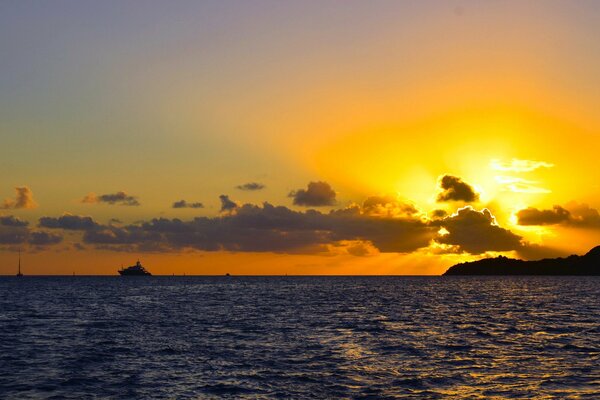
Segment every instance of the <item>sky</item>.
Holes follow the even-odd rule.
[[[0,274],[14,274],[20,250],[25,274],[116,274],[117,269],[140,259],[154,274],[439,274],[455,263],[500,255],[529,259],[585,253],[600,242],[600,171],[597,154],[600,149],[600,43],[600,3],[593,1],[174,1],[57,1],[5,1],[0,3]]]

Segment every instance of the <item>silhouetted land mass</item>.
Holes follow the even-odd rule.
[[[565,258],[544,259],[535,261],[526,261],[517,259],[513,259],[502,256],[480,260],[472,262],[460,263],[449,268],[443,275],[551,275],[600,275],[600,246],[597,246],[582,256],[572,255]]]

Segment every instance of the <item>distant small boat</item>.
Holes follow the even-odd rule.
[[[18,277],[22,277],[23,275],[21,271],[21,254],[19,249],[18,269],[18,271],[16,275]]]
[[[139,260],[138,260],[135,265],[127,267],[124,270],[122,266],[120,270],[118,270],[118,271],[121,276],[151,276],[152,274],[144,268],[141,264]]]

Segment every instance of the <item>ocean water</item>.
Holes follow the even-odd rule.
[[[417,399],[478,398],[600,398],[600,277],[148,277],[0,277],[0,399],[167,398],[413,398]]]

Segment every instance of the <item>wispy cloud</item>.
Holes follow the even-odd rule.
[[[554,167],[554,164],[548,162],[542,161],[526,160],[513,158],[511,161],[505,161],[497,159],[492,159],[490,162],[490,166],[493,170],[505,172],[530,172],[540,168],[549,168]]]
[[[496,176],[495,178],[498,183],[502,186],[503,190],[518,193],[528,193],[532,194],[551,193],[551,190],[538,186],[539,182],[516,177],[504,176]]]

